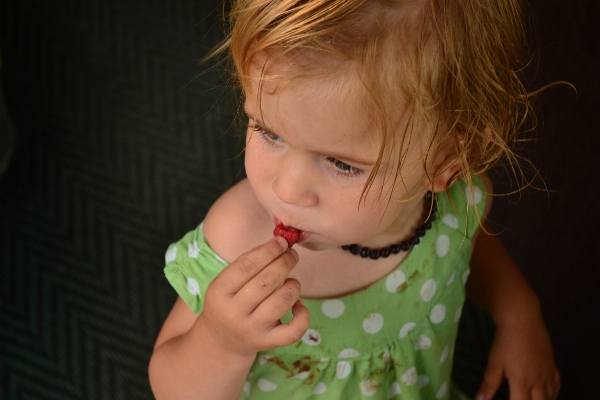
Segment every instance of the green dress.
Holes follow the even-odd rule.
[[[476,230],[486,202],[482,182],[474,178],[476,186],[472,195],[461,180],[450,188],[451,202],[445,192],[437,194],[438,212],[432,227],[395,270],[365,289],[334,299],[302,299],[311,314],[310,327],[301,340],[291,345],[259,353],[251,369],[241,395],[241,399],[426,399],[458,399],[467,398],[452,384],[451,375],[454,346],[463,304],[471,254],[471,238]],[[201,225],[178,242],[170,246],[166,254],[166,277],[181,297],[197,315],[201,312],[207,286],[227,264],[205,242]],[[289,321],[290,312],[282,321]]]

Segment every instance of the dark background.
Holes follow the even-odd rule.
[[[212,202],[243,174],[239,131],[232,123],[237,111],[218,67],[197,63],[221,36],[218,0],[191,0],[56,1],[0,0],[0,48],[4,97],[14,130],[2,120],[0,126],[0,170],[7,148],[14,148],[12,160],[0,178],[0,399],[151,399],[146,370],[154,339],[176,296],[162,274],[165,248],[200,222]],[[597,399],[600,368],[599,228],[600,213],[595,200],[600,178],[599,77],[600,1],[531,1],[528,22],[530,63],[525,74],[527,87],[533,90],[557,80],[567,80],[577,88],[577,92],[564,85],[548,89],[537,100],[538,119],[537,138],[523,149],[539,170],[538,186],[546,185],[548,191],[525,189],[521,194],[497,199],[491,218],[504,231],[500,236],[541,299],[564,384],[559,399]],[[485,364],[485,354],[492,332],[489,320],[467,307],[457,345],[456,378],[469,393],[476,389]],[[509,191],[512,186],[505,173],[493,174],[498,191]]]

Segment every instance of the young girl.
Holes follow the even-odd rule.
[[[502,156],[515,159],[509,148],[528,109],[527,96],[516,76],[522,36],[519,0],[304,0],[237,0],[231,11],[232,31],[221,50],[229,49],[244,97],[244,110],[248,117],[245,157],[247,178],[229,190],[213,206],[201,225],[167,250],[165,274],[180,296],[159,334],[150,364],[150,383],[157,399],[365,399],[448,399],[463,396],[450,380],[454,345],[465,294],[493,316],[497,330],[484,380],[475,399],[492,399],[503,378],[508,379],[512,399],[554,399],[560,383],[538,301],[486,221],[493,189],[483,172]],[[293,249],[282,237],[272,237],[276,225],[290,241],[299,240]]]

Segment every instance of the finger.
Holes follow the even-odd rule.
[[[297,280],[288,278],[285,282],[258,306],[253,312],[252,318],[255,318],[265,320],[271,320],[274,324],[288,312],[296,302],[300,296],[301,286]]]
[[[277,290],[284,282],[298,261],[290,251],[286,252],[272,262],[241,288],[235,295],[239,302],[244,305],[245,310],[249,313],[254,311],[257,307]],[[290,302],[290,306],[294,302]]]
[[[540,398],[552,400],[557,399],[560,388],[560,379],[558,374],[555,374],[554,379],[547,382],[542,393],[545,396]]]
[[[248,282],[267,266],[286,251],[288,246],[286,240],[280,237],[275,237],[267,242],[243,254],[233,262],[217,277],[221,283],[225,282],[227,286],[227,290],[231,293],[236,293]]]
[[[240,290],[247,293],[249,287],[252,290],[257,290],[260,292],[264,292],[267,296],[273,293],[277,288],[281,286],[295,266],[297,261],[291,253],[287,252],[274,260],[262,270]]]
[[[304,305],[300,299],[293,305],[292,309],[293,319],[287,324],[279,324],[273,328],[267,337],[267,339],[272,348],[284,346],[292,344],[300,340],[306,332],[309,326],[310,320],[310,315],[307,308]]]
[[[503,377],[503,370],[500,366],[492,365],[488,364],[486,371],[484,375],[482,383],[475,397],[475,400],[491,400],[494,396],[498,389],[502,381]]]
[[[532,389],[528,386],[521,384],[517,384],[509,382],[510,400],[532,400]]]
[[[554,397],[550,397],[546,394],[546,390],[541,387],[534,387],[531,391],[531,399],[534,400],[550,400]]]
[[[547,390],[548,394],[548,398],[553,399],[557,398],[560,390],[561,384],[560,372],[557,370],[554,371],[552,382],[548,385]]]

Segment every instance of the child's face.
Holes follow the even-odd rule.
[[[259,70],[251,70],[253,84],[244,106],[249,118],[245,164],[248,179],[257,197],[274,221],[305,231],[301,236],[301,246],[316,250],[354,243],[372,247],[384,247],[409,234],[422,217],[426,178],[422,160],[426,142],[414,134],[402,173],[403,179],[396,184],[392,199],[388,202],[391,186],[389,171],[395,171],[395,165],[382,165],[370,190],[359,207],[359,201],[365,184],[378,156],[379,142],[372,123],[353,96],[345,96],[330,88],[340,82],[340,78],[309,77],[292,80],[280,91],[273,90],[279,82],[275,79],[264,82],[259,111],[254,95],[258,90]]]

